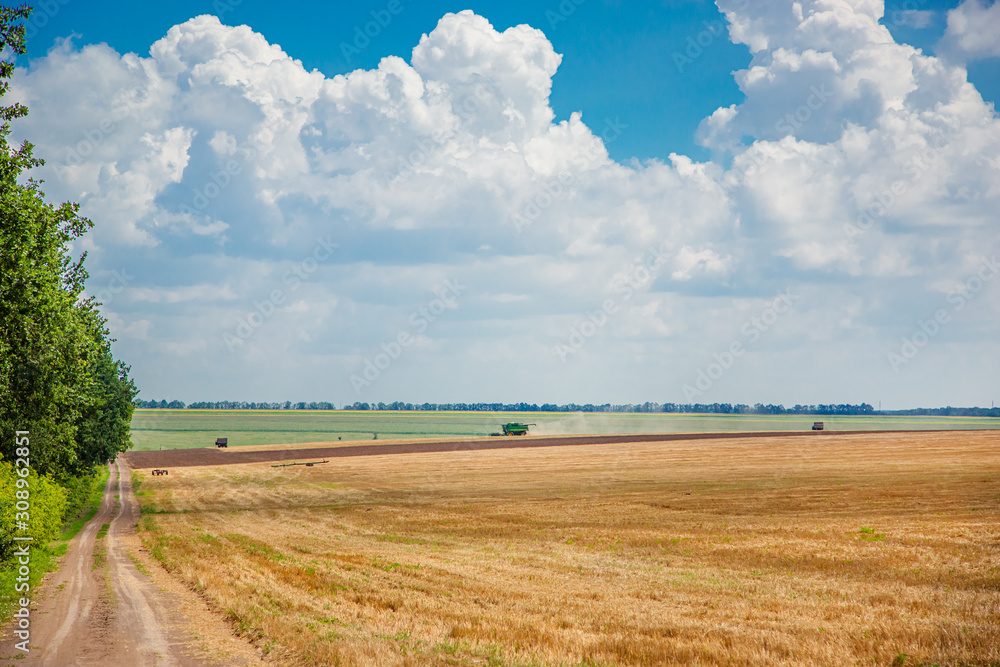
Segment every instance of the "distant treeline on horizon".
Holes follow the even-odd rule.
[[[359,402],[339,408],[328,402],[254,402],[236,401],[196,402],[189,404],[176,400],[136,400],[136,408],[153,409],[259,410],[292,410],[417,411],[506,412],[601,413],[673,413],[759,415],[801,414],[808,415],[863,415],[1000,417],[1000,408],[962,407],[923,408],[878,411],[870,404],[839,404],[795,405],[790,408],[779,405],[758,403],[754,405],[722,403],[702,404],[653,403],[612,405],[608,404],[597,405],[513,403],[428,403],[418,404],[398,402],[386,403]]]

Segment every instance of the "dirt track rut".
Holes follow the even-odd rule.
[[[15,649],[7,631],[0,649],[0,656],[6,664],[35,665],[61,667],[72,665],[187,667],[211,664],[196,657],[193,638],[180,631],[170,595],[160,589],[134,565],[125,549],[124,537],[134,531],[140,510],[131,488],[130,470],[123,458],[110,467],[111,472],[98,512],[71,542],[59,570],[51,574],[35,594],[31,611],[31,641],[28,655]],[[98,535],[105,524],[109,524],[106,536],[98,540]]]

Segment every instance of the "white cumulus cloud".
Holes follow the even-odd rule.
[[[851,360],[809,361],[809,368],[855,366],[871,387],[892,388],[898,380],[884,360],[929,302],[929,286],[962,280],[974,259],[995,247],[1000,193],[1000,122],[959,67],[896,42],[879,22],[884,6],[875,0],[754,3],[720,0],[733,40],[751,48],[752,63],[734,76],[746,98],[705,118],[698,135],[714,156],[708,163],[675,153],[647,162],[615,163],[605,147],[630,128],[617,118],[591,119],[576,113],[557,123],[548,98],[561,57],[541,31],[523,24],[501,32],[470,10],[446,15],[409,53],[385,58],[374,68],[331,77],[312,71],[252,30],[203,15],[174,27],[143,56],[67,41],[16,74],[11,94],[32,108],[16,129],[50,162],[38,171],[51,198],[77,201],[97,225],[85,242],[95,269],[125,267],[138,278],[114,305],[124,358],[132,361],[141,384],[171,388],[188,398],[418,399],[677,400],[701,360],[729,346],[744,322],[788,288],[807,296],[775,326],[746,369],[773,363],[774,387],[781,386],[782,370],[837,346],[858,351]],[[401,332],[415,341],[359,395],[349,379]],[[578,325],[611,303],[599,331],[565,361],[554,351]],[[713,401],[756,395],[758,376],[734,370]],[[995,330],[968,325],[979,349],[997,352]],[[441,312],[429,309],[447,284],[464,285]],[[997,300],[983,299],[975,323],[995,316]],[[959,10],[994,12],[969,0]],[[926,369],[945,362],[928,352]],[[469,378],[444,371],[469,368]]]
[[[947,15],[947,28],[942,41],[941,50],[968,60],[992,57],[1000,57],[1000,5],[994,2],[989,4],[983,0],[963,0],[959,6],[949,11]]]

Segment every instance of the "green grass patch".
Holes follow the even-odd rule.
[[[88,481],[71,492],[67,514],[67,520],[58,539],[64,542],[72,539],[82,528],[89,521],[97,514],[103,494],[103,490],[109,476],[109,469],[102,467],[95,476],[84,478]]]
[[[19,577],[16,568],[0,570],[0,623],[6,623],[16,608],[17,601],[22,597],[27,597],[33,599],[37,596],[36,589],[40,581],[45,574],[56,569],[58,561],[57,549],[30,547],[29,552],[29,563],[30,571],[27,581],[18,581]],[[20,586],[23,590],[19,591],[15,588]]]
[[[150,550],[151,555],[155,560],[159,561],[162,565],[167,566],[167,563],[165,553],[165,549],[169,546],[170,538],[165,536],[157,535],[153,544]]]
[[[110,523],[106,523],[100,528],[95,540],[100,540],[105,537],[110,527]]]
[[[148,490],[143,489],[144,482],[144,478],[137,473],[133,471],[131,476],[133,493],[136,498],[139,505],[140,513],[142,515],[162,513],[156,506],[154,502],[149,496]]]
[[[426,544],[428,540],[408,536],[404,536],[396,534],[384,534],[382,535],[376,535],[374,540],[381,542],[387,542],[405,544]]]
[[[147,577],[151,577],[151,573],[145,566],[142,562],[131,553],[127,552],[130,559],[138,571]]]
[[[86,475],[70,480],[62,485],[67,491],[67,502],[63,525],[60,533],[54,541],[47,545],[33,545],[30,549],[29,563],[30,573],[27,582],[18,581],[17,566],[6,569],[0,569],[0,624],[6,622],[15,607],[16,601],[23,597],[35,598],[35,589],[44,575],[57,569],[59,558],[67,553],[69,541],[78,534],[84,525],[97,514],[103,494],[103,490],[109,475],[108,467],[99,467],[94,475]],[[25,583],[29,586],[27,590],[17,591],[16,587],[23,587]]]
[[[251,555],[261,556],[267,559],[272,560],[279,561],[285,558],[284,554],[276,550],[264,543],[246,536],[233,533],[222,535],[226,539],[242,547],[245,552]]]
[[[859,531],[859,538],[868,541],[883,541],[885,536],[876,532],[874,528],[868,527],[862,527]]]
[[[138,523],[138,532],[155,532],[159,530],[159,527],[154,517],[147,514],[142,514]]]
[[[95,546],[93,554],[94,563],[92,569],[96,570],[102,567],[106,562],[106,552],[104,543],[102,541],[107,534],[111,524],[106,523],[101,526],[95,538]]]

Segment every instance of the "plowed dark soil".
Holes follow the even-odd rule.
[[[459,451],[626,443],[735,438],[822,437],[826,435],[874,434],[900,432],[896,431],[778,431],[774,432],[746,432],[603,435],[545,437],[502,437],[457,441],[437,441],[299,449],[281,449],[261,451],[241,451],[237,448],[230,449],[205,448],[158,451],[132,451],[125,455],[131,467],[136,469],[207,466],[275,462],[291,460],[313,460],[344,457]]]

